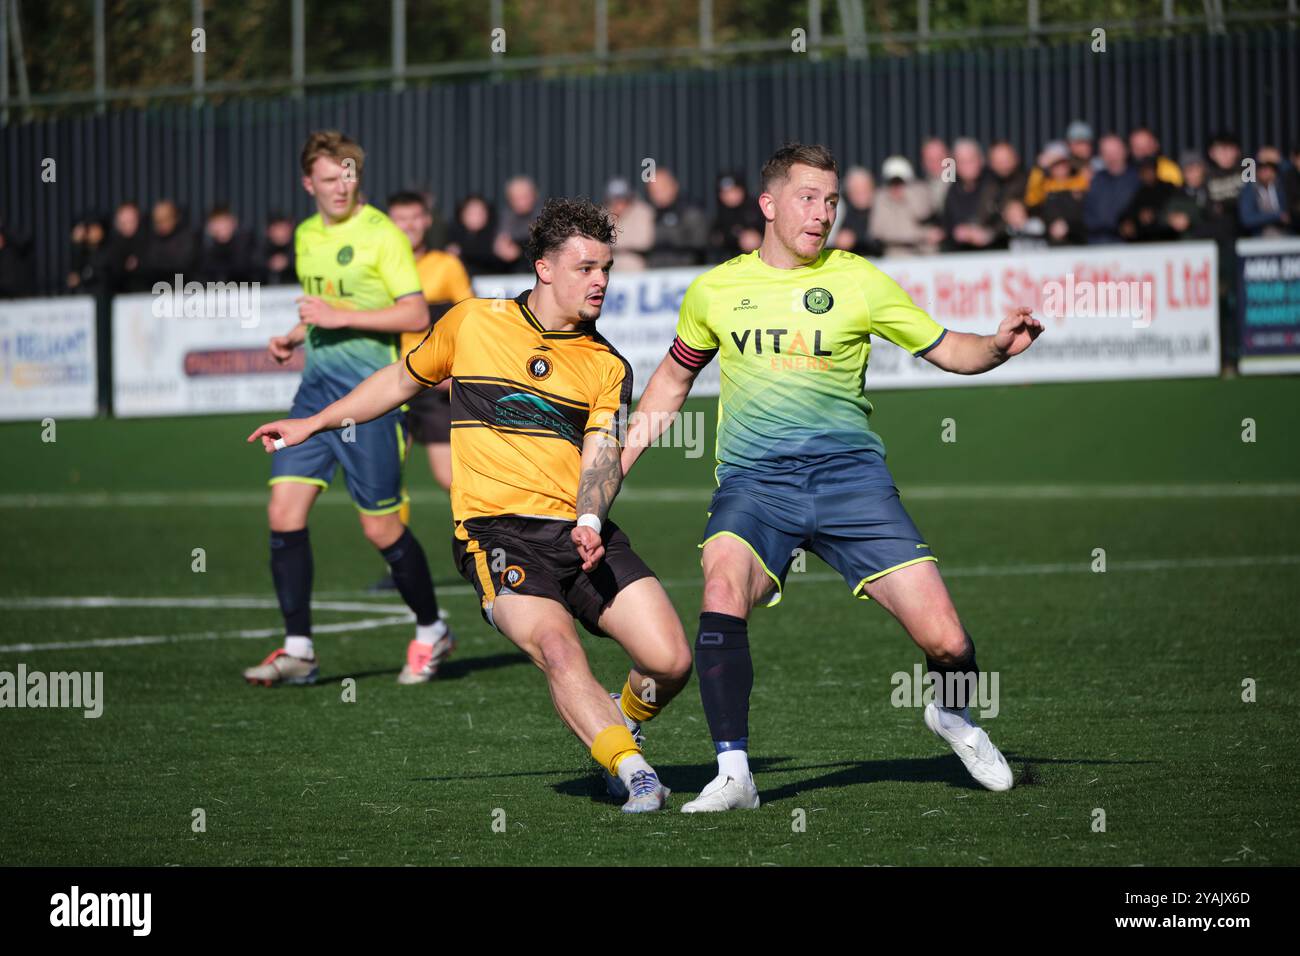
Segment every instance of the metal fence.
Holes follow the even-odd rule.
[[[1221,127],[1239,133],[1248,152],[1264,142],[1288,146],[1300,139],[1300,33],[1284,30],[1111,42],[1104,53],[1093,52],[1087,38],[1061,45],[813,63],[797,56],[763,67],[450,83],[425,88],[150,109],[0,127],[0,215],[11,232],[33,236],[41,292],[59,291],[68,263],[69,227],[90,210],[106,213],[121,200],[177,199],[194,227],[217,200],[231,203],[247,226],[259,226],[272,208],[303,217],[311,211],[296,168],[300,144],[311,128],[338,127],[359,139],[367,149],[366,191],[375,200],[404,187],[431,188],[446,216],[455,200],[473,191],[496,199],[506,178],[521,171],[535,176],[544,194],[600,194],[609,176],[638,180],[646,158],[676,171],[688,196],[711,207],[714,178],[724,168],[746,169],[754,186],[758,165],[784,139],[826,142],[842,161],[878,167],[883,156],[898,152],[914,157],[924,135],[1008,138],[1029,158],[1073,118],[1085,118],[1099,131],[1147,124],[1157,131],[1167,155],[1202,146]],[[55,161],[53,182],[41,174]]]

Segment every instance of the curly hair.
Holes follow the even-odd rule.
[[[365,160],[365,152],[357,142],[346,135],[336,130],[319,130],[310,134],[303,147],[300,157],[300,163],[304,176],[310,177],[316,160],[323,156],[342,164],[351,158],[354,168],[355,174],[360,180]]]
[[[559,248],[572,236],[582,236],[607,245],[613,245],[616,237],[615,222],[606,210],[587,199],[552,198],[547,200],[537,218],[530,226],[526,252],[533,263]]]

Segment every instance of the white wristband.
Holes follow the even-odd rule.
[[[588,513],[580,516],[577,520],[577,526],[585,526],[591,528],[599,535],[602,527],[602,521],[594,514]]]
[[[275,450],[283,450],[286,446],[285,438],[282,437],[274,439],[273,446]]]

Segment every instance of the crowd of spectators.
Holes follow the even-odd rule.
[[[842,171],[840,208],[828,244],[873,258],[1001,249],[1024,250],[1083,244],[1212,239],[1229,253],[1236,237],[1285,235],[1300,232],[1300,143],[1285,156],[1276,146],[1261,146],[1246,160],[1237,136],[1226,132],[1212,136],[1204,151],[1186,151],[1176,160],[1165,154],[1155,133],[1145,126],[1097,137],[1087,122],[1074,121],[1027,164],[1011,142],[927,138],[919,145],[919,176],[908,156],[886,157],[877,174],[857,164]],[[89,215],[73,226],[66,290],[99,294],[148,291],[158,281],[258,281],[270,285],[294,283],[293,219],[274,212],[257,232],[245,226],[226,203],[214,205],[199,224],[190,224],[176,202],[162,198],[145,213],[135,202],[124,202],[108,217]],[[620,226],[614,261],[618,271],[714,264],[759,247],[765,222],[742,171],[727,170],[716,177],[712,215],[685,195],[675,172],[660,165],[648,182],[615,177],[605,185],[603,199]],[[542,196],[532,178],[519,174],[505,183],[499,208],[484,194],[461,197],[448,222],[435,211],[425,246],[458,255],[471,276],[531,271],[524,252],[529,225],[541,210]],[[0,220],[0,298],[31,294],[34,276],[27,244],[8,233]]]

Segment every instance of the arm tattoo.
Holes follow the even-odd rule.
[[[579,515],[590,513],[595,514],[603,522],[622,482],[621,449],[617,443],[605,438],[600,444],[590,466],[582,470],[577,497],[577,511]]]

